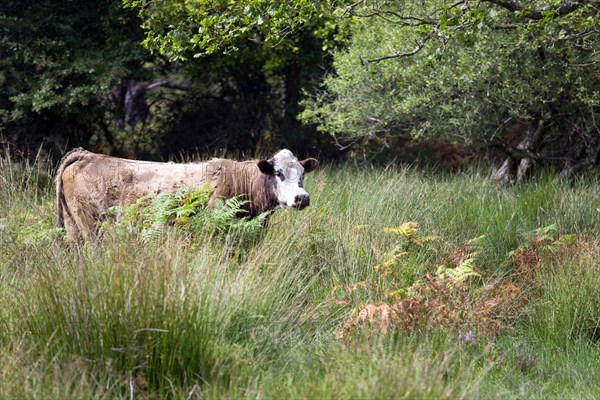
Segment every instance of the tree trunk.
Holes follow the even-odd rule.
[[[146,101],[146,95],[148,90],[160,87],[183,90],[187,90],[192,86],[188,83],[178,83],[168,79],[163,79],[151,81],[136,81],[132,79],[124,79],[118,87],[114,89],[110,99],[113,106],[114,112],[115,127],[119,130],[127,127],[134,128],[138,123],[146,121],[151,115],[150,108]]]
[[[526,137],[514,148],[508,145],[503,146],[504,152],[508,154],[501,167],[493,173],[491,179],[495,182],[502,186],[515,182],[520,183],[524,181],[529,175],[536,160],[539,156],[534,150],[538,142],[544,127],[544,120],[540,120],[535,131],[529,129]]]
[[[529,175],[532,166],[534,162],[531,158],[524,158],[520,160],[519,165],[517,171],[517,176],[516,183],[518,184],[523,182]]]
[[[571,176],[576,173],[588,167],[598,163],[598,156],[593,156],[584,159],[565,168],[558,174],[557,178],[565,178]]]
[[[505,159],[503,163],[500,168],[499,168],[493,173],[491,178],[493,182],[497,183],[500,186],[505,186],[511,183],[512,179],[511,178],[513,173],[512,171],[514,168],[514,159],[510,158]]]

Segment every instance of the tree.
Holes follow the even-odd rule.
[[[272,48],[278,48],[293,52],[297,51],[297,33],[312,28],[323,38],[327,38],[338,25],[333,18],[341,2],[326,1],[316,2],[304,0],[282,1],[250,0],[231,1],[223,0],[195,0],[183,2],[172,0],[157,2],[149,2],[145,0],[123,0],[124,5],[138,10],[140,17],[143,21],[142,27],[146,30],[145,46],[161,53],[173,60],[186,60],[192,57],[196,58],[218,53],[231,53],[237,51],[249,41]]]
[[[221,110],[228,114],[237,109],[237,120],[246,122],[236,130],[245,134],[255,145],[268,147],[292,144],[292,147],[309,148],[314,129],[299,126],[297,118],[302,90],[314,86],[330,63],[327,50],[336,45],[342,29],[333,16],[333,2],[312,2],[301,0],[278,2],[259,0],[225,1],[206,0],[149,2],[142,0],[122,0],[125,5],[138,11],[147,36],[143,43],[148,49],[161,54],[173,61],[179,61],[196,72],[209,87],[210,96],[231,99],[226,103],[221,101]],[[230,139],[237,134],[231,132],[224,135]],[[201,65],[204,71],[198,71]]]
[[[144,36],[137,18],[132,12],[124,12],[119,0],[95,2],[76,0],[65,2],[46,0],[4,0],[0,9],[0,133],[6,141],[12,142],[23,148],[49,142],[60,152],[67,146],[84,145],[106,151],[118,151],[126,145],[115,142],[128,139],[136,125],[147,121],[150,114],[147,99],[148,90],[164,87],[187,89],[185,85],[164,76],[172,74],[172,67],[139,45]],[[130,132],[122,133],[126,127]]]
[[[496,177],[500,180],[522,179],[533,164],[556,163],[563,165],[565,174],[600,162],[600,131],[596,123],[600,109],[600,54],[600,6],[597,1],[529,2],[528,9],[515,1],[438,1],[427,2],[374,2],[358,1],[348,14],[358,18],[352,29],[352,41],[348,48],[334,53],[335,75],[331,75],[324,81],[324,90],[306,104],[308,108],[302,115],[304,121],[319,124],[319,129],[346,138],[366,137],[386,139],[402,136],[414,138],[443,137],[456,143],[500,148],[508,157],[504,168]]]

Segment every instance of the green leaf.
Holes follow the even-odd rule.
[[[559,236],[558,241],[559,242],[566,245],[570,245],[568,246],[574,245],[577,241],[577,235],[573,234],[564,234]]]

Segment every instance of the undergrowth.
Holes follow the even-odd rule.
[[[599,397],[600,346],[599,181],[591,176],[575,183],[536,177],[527,185],[498,189],[477,171],[442,177],[403,169],[384,171],[348,167],[324,168],[307,177],[306,187],[311,194],[311,207],[299,212],[278,211],[267,218],[243,219],[240,200],[221,201],[214,210],[207,207],[210,190],[206,187],[140,199],[136,204],[107,211],[100,242],[82,244],[65,241],[64,231],[54,228],[53,170],[44,164],[13,163],[0,159],[0,398],[164,398],[273,398],[474,398],[564,398]]]
[[[156,242],[169,226],[173,226],[180,231],[191,236],[205,237],[215,232],[225,235],[234,235],[244,238],[249,238],[258,234],[262,229],[270,212],[265,212],[253,219],[243,216],[248,212],[242,208],[248,201],[235,197],[228,199],[217,199],[214,206],[209,208],[208,203],[213,190],[207,184],[194,189],[185,188],[173,193],[164,192],[157,195],[147,195],[141,198],[134,204],[112,207],[105,211],[103,218],[105,220],[104,229],[111,228],[123,231],[127,234],[133,229],[137,229],[143,241],[150,242]]]

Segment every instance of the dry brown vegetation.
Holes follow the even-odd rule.
[[[574,235],[558,235],[554,225],[525,234],[525,244],[508,254],[506,262],[510,271],[500,276],[485,277],[473,262],[477,255],[477,239],[470,240],[461,246],[452,246],[444,243],[445,251],[438,257],[438,272],[427,273],[406,289],[385,293],[383,301],[363,303],[343,324],[337,332],[337,337],[347,343],[358,333],[383,333],[424,334],[437,330],[453,330],[457,332],[473,332],[491,341],[499,333],[511,327],[511,321],[519,317],[531,296],[535,296],[534,288],[539,286],[539,273],[541,263],[551,258],[568,256],[575,245],[582,251],[584,247],[598,250],[600,239],[581,238]],[[402,268],[402,264],[396,261],[407,256],[416,246],[420,252],[428,239],[419,237],[416,222],[408,222],[397,228],[386,228],[385,233],[398,235],[401,239],[394,241],[394,248],[389,259],[374,267],[379,276],[389,280],[395,268]],[[338,304],[348,304],[354,292],[360,288],[373,291],[376,285],[365,282],[359,282],[337,289],[343,292],[343,298],[336,300]],[[436,237],[437,243],[444,242],[440,237]]]

